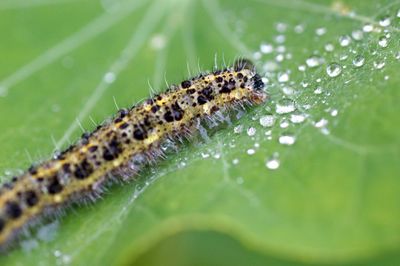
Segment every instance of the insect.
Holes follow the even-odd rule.
[[[163,151],[160,147],[164,143],[192,137],[195,133],[203,129],[202,124],[216,121],[229,110],[242,108],[246,106],[263,103],[267,96],[263,89],[264,85],[254,66],[249,60],[240,59],[231,67],[210,73],[206,73],[172,86],[168,90],[153,97],[128,109],[122,109],[109,121],[97,127],[93,132],[84,134],[79,141],[51,159],[37,165],[33,165],[23,174],[2,185],[0,189],[0,247],[4,248],[14,239],[18,236],[21,229],[34,223],[41,218],[48,216],[68,204],[86,199],[94,199],[98,198],[106,184],[118,178],[131,180],[145,165],[164,157]]]

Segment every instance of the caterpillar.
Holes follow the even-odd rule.
[[[117,179],[130,180],[145,166],[166,156],[160,146],[167,142],[191,138],[195,133],[204,130],[207,122],[217,122],[230,110],[263,103],[268,98],[263,89],[264,84],[251,61],[239,58],[232,67],[203,74],[171,86],[164,92],[154,96],[128,109],[122,109],[113,117],[99,126],[92,133],[84,133],[80,140],[63,151],[54,155],[52,159],[32,166],[20,176],[14,177],[0,188],[0,248],[4,248],[19,236],[22,228],[30,226],[43,217],[48,217],[65,205],[85,199],[96,199],[101,195],[105,185]]]

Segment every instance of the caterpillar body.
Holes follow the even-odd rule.
[[[148,163],[164,156],[163,151],[160,147],[166,142],[190,137],[199,130],[203,121],[215,121],[222,112],[237,108],[242,108],[247,105],[260,104],[266,100],[266,94],[263,89],[264,85],[253,64],[249,60],[242,59],[235,62],[235,66],[198,76],[171,87],[166,91],[128,109],[122,109],[109,121],[97,127],[93,132],[83,135],[79,141],[51,159],[37,165],[32,166],[23,174],[2,185],[0,189],[0,248],[4,249],[10,242],[18,236],[21,229],[33,223],[42,217],[47,216],[67,204],[84,199],[95,199],[101,194],[104,184],[118,177],[129,179]]]

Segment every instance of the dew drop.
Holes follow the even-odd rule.
[[[304,72],[306,70],[306,66],[304,65],[299,65],[298,68],[299,71]]]
[[[279,45],[276,49],[277,52],[280,53],[284,53],[286,51],[286,47],[283,45]]]
[[[288,120],[286,119],[282,119],[280,123],[280,127],[283,128],[288,128],[289,126],[290,125]]]
[[[167,43],[167,37],[162,34],[156,34],[151,38],[150,42],[150,46],[155,50],[160,50],[164,49]]]
[[[390,26],[391,22],[391,21],[390,17],[384,17],[379,20],[379,25],[383,27],[387,27]]]
[[[278,80],[280,83],[284,83],[289,81],[289,74],[286,72],[282,72],[284,73],[279,73],[278,76]]]
[[[349,46],[350,42],[351,44],[351,38],[347,35],[343,35],[345,36],[341,36],[339,39],[339,43],[342,47],[346,47]]]
[[[385,62],[383,61],[374,61],[374,62],[373,64],[375,69],[379,70],[384,68],[385,66]]]
[[[330,113],[332,117],[333,116],[334,117],[338,115],[338,110],[337,109],[333,109]]]
[[[342,70],[342,68],[340,64],[336,63],[332,63],[328,65],[326,69],[326,73],[329,74],[327,75],[333,78],[339,76],[341,74]]]
[[[236,165],[239,164],[239,159],[236,158],[232,160],[232,164]]]
[[[378,41],[378,43],[380,47],[385,48],[387,47],[389,42],[387,38],[385,36],[381,36]]]
[[[302,24],[299,24],[294,27],[294,31],[299,34],[304,32],[305,28],[306,27]]]
[[[348,58],[348,54],[341,54],[339,58],[341,62],[342,61],[343,61],[347,59]]]
[[[265,54],[269,54],[273,52],[274,49],[272,44],[267,43],[263,43],[260,45],[260,49],[261,53]]]
[[[326,28],[322,27],[318,28],[315,30],[316,35],[318,36],[322,36],[326,34],[327,30]]]
[[[396,59],[400,60],[400,51],[398,52],[396,52],[395,57]]]
[[[353,33],[351,34],[353,39],[357,41],[359,41],[363,39],[363,31],[359,30],[355,30],[351,32]]]
[[[261,52],[257,52],[259,51],[253,53],[253,58],[254,60],[258,60],[261,59],[262,55]]]
[[[244,183],[244,181],[243,177],[237,177],[236,180],[237,184],[239,184],[239,185]]]
[[[259,120],[261,126],[266,127],[272,127],[274,125],[275,121],[275,117],[272,115],[266,115],[262,117]]]
[[[323,118],[318,121],[314,123],[314,126],[317,128],[322,128],[326,126],[327,126],[328,122],[329,121]]]
[[[248,155],[254,155],[255,154],[255,150],[253,149],[248,149],[247,152]]]
[[[397,12],[397,16],[396,14],[397,18],[400,18],[400,8]]]
[[[314,90],[314,94],[318,94],[316,95],[322,94],[323,90],[322,87],[318,87]]]
[[[295,104],[293,100],[286,98],[285,98],[281,100],[276,104],[276,113],[280,114],[284,114],[293,112],[295,109]]]
[[[239,134],[243,131],[243,125],[238,125],[234,127],[234,133]]]
[[[286,86],[282,88],[282,92],[286,95],[293,95],[295,94],[295,90],[291,87]]]
[[[295,114],[291,114],[290,119],[291,122],[295,124],[298,124],[304,122],[306,117],[304,114],[300,113],[293,113]]]
[[[280,22],[279,21],[276,25],[276,30],[279,32],[285,32],[287,29],[287,24]]]
[[[275,61],[278,62],[282,62],[284,59],[284,55],[283,54],[279,54],[275,57]],[[281,82],[285,82],[287,81],[283,81]]]
[[[372,24],[365,24],[362,29],[363,29],[363,31],[367,33],[372,32],[374,28]]]
[[[207,153],[202,152],[201,155],[203,159],[209,158],[211,156]]]
[[[314,68],[318,66],[322,63],[323,63],[323,62],[322,58],[316,56],[312,56],[306,59],[306,63],[309,68]]]
[[[286,39],[285,35],[276,35],[274,39],[276,43],[284,43]]]
[[[352,62],[355,67],[358,68],[363,66],[365,62],[365,58],[361,55],[357,55],[353,60]]]
[[[105,82],[109,84],[113,83],[115,81],[116,77],[116,76],[114,72],[107,72],[104,76],[103,78],[104,82]]]
[[[332,52],[334,49],[334,45],[331,43],[326,43],[324,47],[325,51],[330,52]]]
[[[265,164],[267,168],[271,170],[275,170],[279,168],[280,164],[279,156],[276,152],[274,155],[267,159]]]
[[[256,128],[252,127],[251,127],[247,129],[247,135],[250,136],[254,136],[256,133]]]
[[[296,137],[294,135],[287,133],[283,134],[283,135],[279,137],[279,143],[283,145],[287,145],[289,146],[294,144],[296,140]]]

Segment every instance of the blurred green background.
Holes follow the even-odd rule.
[[[76,206],[58,221],[48,221],[32,230],[9,252],[0,256],[0,265],[338,265],[400,265],[400,128],[399,123],[400,1],[254,0],[247,1],[211,0],[52,0],[0,0],[0,121],[0,171],[3,181],[25,169],[33,162],[39,162],[78,139],[83,130],[90,130],[122,107],[127,107],[149,95],[150,89],[163,90],[167,85],[212,68],[215,60],[220,67],[241,56],[253,58],[263,76],[270,98],[266,104],[249,110],[242,118],[210,134],[210,141],[196,139],[166,160],[145,170],[135,182],[110,188],[98,203],[87,206]],[[338,63],[337,76],[326,70]]]

